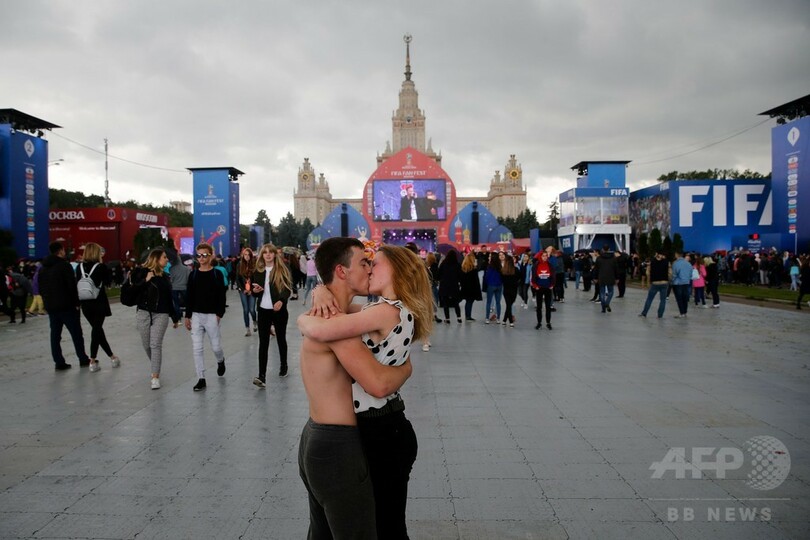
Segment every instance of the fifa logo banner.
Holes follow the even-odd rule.
[[[775,126],[772,130],[772,172],[775,216],[780,229],[791,236],[789,246],[792,251],[795,245],[800,253],[806,251],[810,242],[810,217],[807,213],[810,202],[810,188],[808,184],[810,161],[810,117],[803,117],[787,124]]]
[[[236,169],[220,168],[218,169],[189,169],[193,172],[194,222],[194,239],[195,245],[200,242],[206,242],[212,245],[217,254],[226,257],[232,254],[238,254],[239,246],[239,229],[238,225],[239,213],[239,193],[238,184],[234,183]]]

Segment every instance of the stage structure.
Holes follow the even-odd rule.
[[[193,176],[193,221],[195,242],[205,241],[213,246],[216,253],[225,257],[239,255],[239,189],[238,178],[244,173],[233,167],[211,167],[209,168],[189,168]]]
[[[626,167],[629,161],[583,161],[571,167],[578,175],[576,188],[572,189],[560,194],[560,222],[558,228],[560,247],[566,254],[585,249],[601,249],[606,243],[612,250],[629,251],[630,232],[628,203],[629,197],[629,189],[626,185]]]
[[[48,255],[49,231],[48,211],[49,207],[48,178],[48,141],[43,138],[44,131],[61,127],[14,109],[0,109],[0,229],[9,230],[13,237],[12,246],[20,258],[40,258]]]

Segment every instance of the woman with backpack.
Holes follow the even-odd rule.
[[[130,277],[132,285],[137,291],[138,296],[136,318],[137,327],[141,336],[143,347],[151,363],[151,388],[155,390],[160,388],[160,373],[162,361],[163,340],[170,318],[176,323],[177,321],[172,302],[172,288],[168,274],[164,270],[169,261],[166,252],[162,247],[151,250],[143,267],[137,268],[133,270]]]
[[[96,287],[96,298],[83,299],[80,293],[80,299],[81,311],[91,327],[90,361],[89,368],[90,372],[96,372],[101,369],[97,358],[99,347],[104,351],[111,360],[112,367],[116,368],[120,366],[120,360],[113,352],[107,340],[103,327],[105,318],[112,315],[106,289],[111,284],[112,276],[110,270],[103,262],[102,247],[96,243],[90,242],[85,245],[82,261],[76,266],[76,278],[78,283],[85,278],[90,278],[92,285],[88,283],[89,288]]]

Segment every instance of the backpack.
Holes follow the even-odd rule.
[[[99,288],[90,277],[99,263],[94,264],[89,273],[85,273],[83,263],[79,263],[79,269],[82,275],[82,276],[77,283],[78,296],[80,301],[84,301],[93,300],[97,298],[100,292]]]
[[[145,275],[141,268],[135,268],[130,273],[126,280],[123,282],[120,293],[120,303],[125,306],[132,307],[136,306],[139,302],[143,289],[142,285],[135,285],[132,283],[133,275],[137,273],[142,274],[139,279],[143,279]]]

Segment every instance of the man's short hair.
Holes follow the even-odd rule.
[[[316,268],[324,284],[328,285],[332,282],[334,275],[334,270],[337,265],[341,265],[347,267],[350,265],[352,256],[352,248],[356,247],[363,251],[364,245],[358,239],[345,237],[332,237],[320,244],[315,254],[315,260]]]
[[[214,250],[213,246],[205,242],[200,242],[195,248],[195,250],[207,250],[210,254],[214,255]]]
[[[49,253],[54,255],[58,253],[62,250],[64,249],[64,247],[62,243],[58,241],[55,241],[49,244]]]

